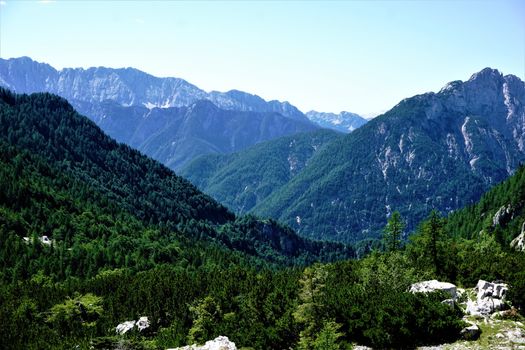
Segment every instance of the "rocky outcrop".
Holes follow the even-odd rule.
[[[121,335],[126,333],[130,330],[134,328],[135,324],[135,321],[126,321],[124,322],[119,324],[116,328],[116,333],[121,334]]]
[[[432,292],[441,291],[445,292],[449,294],[452,300],[455,300],[457,296],[457,288],[454,284],[446,282],[442,282],[435,280],[425,281],[416,283],[411,285],[409,291],[412,293],[428,293]]]
[[[142,316],[136,321],[130,320],[132,321],[126,321],[117,325],[116,330],[115,328],[116,333],[122,335],[133,329],[134,329],[135,325],[139,331],[140,332],[141,332],[150,327],[150,323],[148,317],[146,316]]]
[[[41,244],[50,246],[53,244],[53,240],[48,237],[49,236],[44,235],[40,237],[37,237]],[[23,237],[24,242],[27,243],[32,243],[32,238],[28,237]]]
[[[517,237],[512,240],[510,244],[511,248],[512,248],[519,251],[525,251],[525,222],[523,222],[521,230],[521,232]]]
[[[480,337],[481,333],[481,329],[475,323],[466,321],[471,325],[461,330],[460,335],[461,335],[463,339],[471,341],[472,340],[476,340]]]
[[[142,331],[150,327],[150,323],[148,319],[148,317],[144,316],[142,317],[138,318],[140,319],[136,322],[136,325],[139,331]]]
[[[195,344],[168,350],[237,350],[235,343],[231,342],[227,337],[223,336],[219,336],[213,340],[207,341],[204,345],[200,346]]]
[[[502,206],[496,213],[493,217],[493,226],[495,227],[499,225],[503,226],[507,224],[512,218],[513,214],[513,210],[510,204],[506,206]]]
[[[477,292],[476,299],[467,301],[466,313],[472,315],[488,316],[495,312],[506,308],[505,300],[505,296],[508,290],[507,284],[501,283],[491,283],[483,280],[479,280],[477,286],[473,289]]]

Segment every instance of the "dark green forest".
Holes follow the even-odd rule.
[[[313,156],[330,142],[343,137],[343,135],[331,130],[322,129],[316,131],[278,138],[270,141],[260,143],[237,153],[220,155],[216,154],[203,155],[190,162],[180,170],[180,174],[189,180],[205,193],[209,194],[236,213],[244,213],[248,212],[271,195],[281,189],[303,170]]]
[[[225,334],[241,348],[264,349],[348,349],[355,343],[381,348],[410,348],[425,344],[437,344],[457,339],[463,324],[460,310],[441,303],[442,295],[408,293],[409,284],[433,277],[471,288],[479,278],[490,280],[503,279],[511,285],[509,298],[516,308],[525,307],[525,254],[511,251],[508,244],[525,220],[525,168],[486,194],[477,204],[445,217],[434,211],[407,241],[402,239],[405,218],[395,214],[385,225],[384,245],[357,261],[352,246],[303,239],[280,223],[251,216],[237,217],[164,166],[108,138],[89,120],[77,114],[65,100],[49,94],[17,95],[0,89],[0,344],[6,349],[162,349],[202,342]],[[115,328],[119,323],[146,315],[152,323],[148,330],[117,335]],[[513,214],[495,226],[492,219],[500,207],[511,203]],[[41,242],[44,235],[50,239],[50,244]]]

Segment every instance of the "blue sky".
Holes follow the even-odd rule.
[[[27,56],[58,68],[99,66],[118,67],[135,67],[157,76],[174,76],[183,78],[203,89],[223,91],[237,89],[257,94],[266,99],[288,100],[305,112],[311,109],[332,112],[345,110],[368,115],[389,109],[402,99],[420,93],[439,90],[447,81],[468,79],[473,73],[489,66],[525,79],[525,0],[498,0],[456,1],[450,0],[402,1],[215,1],[31,1],[0,0],[0,58]]]

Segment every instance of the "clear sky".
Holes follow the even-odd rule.
[[[461,1],[445,0],[407,1],[212,1],[46,1],[0,0],[0,58],[27,56],[58,68],[100,66],[137,68],[157,76],[173,76],[183,78],[207,91],[237,89],[257,94],[266,99],[288,100],[305,112],[311,109],[330,112],[345,110],[368,115],[389,109],[402,99],[420,93],[439,90],[447,81],[468,79],[474,72],[488,66],[525,79],[525,0],[493,0]]]

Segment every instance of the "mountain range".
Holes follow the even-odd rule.
[[[47,64],[34,61],[27,57],[0,60],[0,85],[19,93],[47,92],[63,96],[81,113],[92,119],[107,133],[118,141],[126,143],[174,169],[178,169],[188,161],[201,154],[234,152],[259,142],[299,132],[314,130],[320,128],[289,102],[266,101],[258,96],[236,90],[225,92],[212,91],[208,93],[180,78],[158,78],[133,68],[114,69],[102,67],[84,69],[80,68],[67,68],[57,70]]]
[[[16,94],[0,87],[0,321],[0,341],[5,349],[147,349],[186,348],[183,344],[230,344],[244,349],[319,348],[328,349],[349,348],[359,344],[376,348],[412,348],[458,342],[450,345],[496,348],[524,342],[520,312],[525,307],[525,188],[524,145],[525,117],[524,108],[525,84],[517,78],[487,68],[464,82],[452,82],[440,91],[406,99],[390,111],[349,134],[323,129],[269,140],[233,154],[200,156],[185,167],[198,176],[191,180],[208,190],[234,194],[223,199],[238,212],[270,210],[275,203],[294,210],[310,209],[317,217],[291,217],[304,235],[328,237],[348,241],[376,235],[378,231],[345,231],[345,214],[367,215],[369,220],[386,221],[381,200],[397,205],[411,229],[414,218],[432,207],[445,211],[460,202],[473,199],[480,191],[513,174],[482,197],[480,201],[443,218],[434,210],[405,245],[377,245],[386,249],[356,260],[354,250],[345,244],[314,241],[297,235],[290,227],[251,215],[237,216],[164,165],[107,136],[94,122],[79,114],[66,99],[48,93]],[[480,306],[488,300],[494,312],[497,299],[481,297],[491,283],[479,279],[501,280],[501,305],[509,309],[484,318],[472,315],[468,324],[461,319],[472,304]],[[152,110],[154,114],[165,110],[169,116],[196,108],[213,117],[225,110],[204,99],[186,106]],[[411,286],[430,283],[446,286],[446,293],[412,293]],[[452,308],[442,300],[456,285],[468,287]],[[384,244],[400,239],[392,228],[396,216],[391,216]],[[475,343],[468,331],[474,329],[481,338]],[[148,107],[116,105],[128,111]],[[448,203],[448,196],[456,196],[456,203]],[[237,113],[270,113],[231,111]]]
[[[82,114],[95,116],[93,120],[107,133],[117,140],[133,147],[173,169],[178,169],[189,161],[200,155],[209,154],[223,154],[238,151],[246,148],[259,142],[287,135],[318,129],[319,128],[307,120],[296,120],[274,112],[252,112],[221,109],[208,100],[199,100],[187,106],[149,109],[143,106],[122,106],[113,101],[105,101],[97,104],[89,103],[77,103],[77,107]]]
[[[108,100],[114,101],[123,106],[145,106],[149,108],[160,108],[188,106],[199,100],[210,100],[220,108],[228,110],[266,112],[274,112],[293,119],[304,120],[306,116],[288,102],[266,101],[258,96],[236,90],[232,90],[224,93],[215,91],[208,93],[180,78],[159,78],[133,68],[127,68],[115,69],[103,67],[81,68],[65,68],[59,71],[47,64],[34,61],[28,57],[8,59],[0,59],[0,84],[17,93],[50,92],[63,97],[73,103],[80,101],[94,103],[99,103]]]
[[[392,109],[345,136],[323,131],[296,108],[285,102],[265,101],[259,97],[238,91],[207,93],[179,78],[157,78],[132,68],[121,69],[97,68],[56,70],[50,66],[25,58],[0,60],[0,84],[19,92],[50,91],[64,96],[82,113],[90,117],[110,135],[179,171],[205,191],[239,213],[252,213],[277,219],[291,226],[303,236],[349,242],[379,236],[387,218],[396,209],[406,218],[408,232],[433,208],[447,213],[477,200],[484,191],[512,174],[524,159],[525,127],[525,85],[519,78],[488,68],[476,73],[467,81],[453,81],[436,93],[428,93],[405,99]],[[333,125],[343,125],[342,118],[353,117],[348,113],[332,114],[309,112],[309,117]]]
[[[525,159],[525,84],[518,78],[511,75],[504,76],[496,70],[488,68],[474,74],[467,82],[455,81],[448,84],[439,92],[422,94],[404,100],[388,112],[372,120],[357,130],[342,137],[335,137],[316,152],[307,151],[303,156],[309,160],[285,184],[279,183],[270,194],[258,200],[251,210],[259,215],[273,217],[292,226],[302,235],[344,241],[356,241],[371,237],[379,237],[388,217],[394,210],[398,210],[407,221],[407,231],[414,229],[416,224],[434,208],[447,213],[474,202],[489,188],[512,174]],[[238,199],[252,197],[262,182],[258,180],[244,187],[235,185],[233,179],[249,179],[244,168],[220,167],[214,171],[182,170],[192,181],[235,210],[239,210]],[[274,154],[273,143],[282,142],[277,139],[231,156],[236,164],[248,164],[254,160],[253,153],[258,152],[258,160]],[[280,168],[288,168],[288,157],[280,157]],[[266,173],[266,178],[282,178],[274,165],[275,174]],[[190,166],[198,166],[197,161]]]

